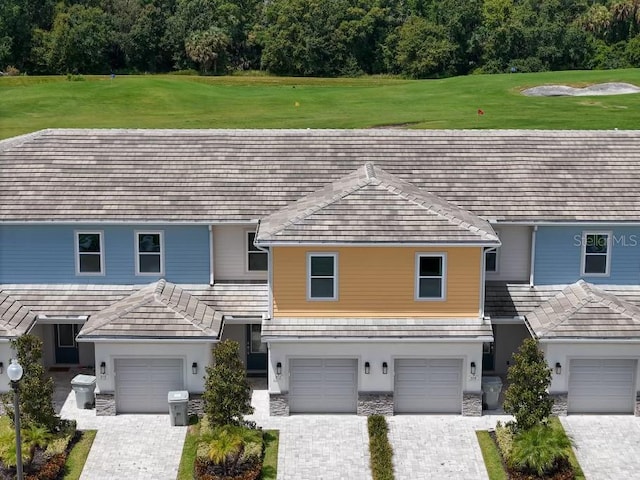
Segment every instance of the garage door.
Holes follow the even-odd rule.
[[[570,361],[568,400],[568,412],[573,413],[633,413],[635,404],[636,360],[620,359],[576,359]]]
[[[394,394],[395,412],[400,413],[461,413],[462,401],[462,359],[400,359],[395,361],[395,389]]]
[[[116,408],[118,413],[168,413],[168,392],[175,390],[184,390],[183,367],[182,359],[157,359],[116,359]]]
[[[290,374],[289,405],[291,413],[355,413],[357,408],[357,361],[353,359],[293,359],[290,363]]]

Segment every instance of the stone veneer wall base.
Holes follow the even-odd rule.
[[[393,392],[358,392],[357,415],[367,416],[377,414],[391,416],[394,414],[394,401]]]
[[[482,392],[463,392],[462,413],[463,416],[482,416]]]
[[[116,408],[115,395],[110,393],[96,393],[95,404],[96,416],[116,416]]]
[[[636,416],[640,417],[640,391],[636,393],[635,407],[634,412],[635,416]]]
[[[290,413],[289,408],[288,393],[279,393],[281,394],[269,393],[270,399],[270,416],[289,416]]]
[[[566,416],[568,409],[568,396],[567,392],[563,392],[559,393],[554,393],[550,394],[550,395],[554,402],[552,408],[552,415],[557,416]]]
[[[204,414],[204,401],[201,394],[193,393],[189,393],[188,410],[188,416],[195,415],[201,418]]]

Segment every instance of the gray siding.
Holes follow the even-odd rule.
[[[246,237],[248,231],[255,231],[256,225],[235,225],[213,226],[213,232],[214,254],[214,273],[215,281],[261,280],[267,280],[267,272],[249,272],[247,265]]]
[[[498,250],[498,272],[487,272],[486,279],[490,281],[528,281],[530,272],[531,232],[531,227],[525,226],[501,226],[499,225],[494,227],[500,238],[502,245]]]

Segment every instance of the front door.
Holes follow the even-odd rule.
[[[78,346],[76,342],[76,337],[79,331],[79,325],[73,324],[54,324],[55,340],[55,360],[57,364],[79,364],[79,355]]]
[[[255,372],[259,371],[262,372],[266,371],[267,365],[267,345],[261,341],[261,324],[251,324],[247,326],[246,334],[247,342],[247,370]]]

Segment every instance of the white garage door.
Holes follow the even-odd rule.
[[[400,359],[395,361],[395,389],[394,394],[395,412],[400,413],[461,413],[462,403],[462,359]]]
[[[153,359],[117,359],[115,364],[116,372],[116,409],[118,413],[168,413],[168,391],[184,390],[183,363],[181,359],[165,359],[155,358]]]
[[[353,359],[293,359],[290,363],[290,374],[289,405],[291,413],[355,413],[357,408],[357,361]]]
[[[573,413],[633,413],[635,404],[636,360],[622,359],[576,359],[570,361],[568,400],[568,412]]]

